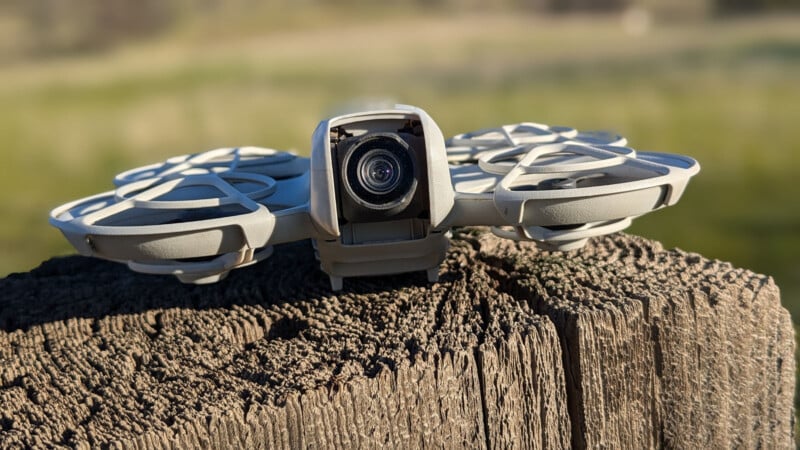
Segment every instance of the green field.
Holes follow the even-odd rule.
[[[797,182],[800,157],[800,17],[774,17],[658,26],[643,36],[626,35],[615,17],[538,18],[526,15],[495,14],[422,17],[408,12],[397,17],[348,18],[330,24],[324,16],[279,27],[259,27],[256,20],[218,30],[208,24],[181,28],[154,40],[99,53],[19,62],[0,68],[0,137],[3,165],[0,181],[0,275],[29,269],[51,256],[73,252],[64,239],[47,224],[47,211],[62,202],[110,188],[113,175],[123,169],[181,154],[225,146],[252,144],[308,152],[311,130],[333,105],[354,98],[387,97],[426,108],[448,135],[485,126],[526,120],[588,128],[611,128],[627,136],[635,148],[690,154],[703,165],[678,206],[638,219],[631,232],[774,276],[783,291],[783,303],[800,319],[800,186]]]

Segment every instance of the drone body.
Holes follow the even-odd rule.
[[[686,156],[634,151],[622,137],[600,132],[582,133],[570,128],[523,123],[458,135],[446,141],[433,119],[420,108],[399,105],[392,108],[364,111],[323,120],[314,132],[310,159],[269,149],[250,147],[223,149],[172,158],[163,163],[126,171],[115,178],[116,189],[60,206],[51,212],[50,220],[82,254],[122,262],[138,272],[175,275],[185,283],[210,283],[221,279],[232,269],[256,263],[270,256],[275,244],[311,238],[323,271],[329,275],[334,291],[343,288],[343,278],[425,270],[430,281],[435,281],[449,244],[449,230],[455,226],[486,225],[503,238],[533,241],[548,251],[580,249],[590,237],[619,231],[630,225],[632,218],[677,202],[690,178],[700,170],[696,161]]]

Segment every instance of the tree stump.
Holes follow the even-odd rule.
[[[789,448],[793,446],[794,334],[789,314],[780,305],[778,290],[770,278],[678,250],[665,251],[660,244],[624,234],[595,239],[583,250],[572,253],[546,253],[528,244],[501,240],[481,229],[457,230],[438,283],[429,285],[423,273],[346,280],[342,293],[330,292],[327,278],[318,268],[309,241],[280,246],[268,262],[233,272],[224,282],[205,286],[182,285],[173,278],[134,274],[119,264],[75,256],[50,260],[37,269],[0,280],[0,448],[63,446],[85,448],[368,448],[383,447],[506,448]]]

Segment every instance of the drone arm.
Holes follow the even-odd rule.
[[[274,212],[275,224],[274,230],[269,238],[268,245],[272,245],[291,242],[316,237],[320,235],[313,223],[309,213],[308,204]]]
[[[442,228],[447,228],[457,226],[499,226],[506,225],[507,222],[496,208],[492,193],[465,193],[457,192],[455,196],[455,202],[452,210],[443,224]]]

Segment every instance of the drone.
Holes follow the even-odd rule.
[[[81,254],[124,263],[132,270],[150,274],[175,275],[181,282],[201,284],[218,282],[232,270],[268,259],[276,244],[311,239],[314,252],[334,291],[342,290],[344,278],[426,271],[428,282],[436,282],[455,226],[488,226],[500,238],[532,242],[547,251],[579,250],[591,238],[627,229],[634,218],[678,202],[690,178],[699,172],[699,163],[688,156],[634,150],[621,135],[527,122],[457,134],[446,140],[437,124],[422,108],[396,105],[344,114],[321,121],[313,134],[310,158],[268,148],[252,147],[225,148],[170,158],[163,162],[123,172],[113,179],[115,189],[59,206],[51,211],[49,220]]]

